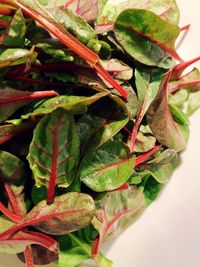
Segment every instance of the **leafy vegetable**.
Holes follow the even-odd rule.
[[[53,263],[60,267],[76,267],[91,258],[99,267],[110,267],[113,263],[100,252],[103,241],[119,234],[137,219],[146,207],[154,201],[172,175],[179,162],[179,152],[185,149],[189,132],[189,117],[200,105],[200,74],[197,68],[187,71],[188,66],[200,60],[200,56],[184,62],[175,50],[175,42],[180,32],[188,27],[178,28],[179,10],[174,0],[125,1],[87,0],[0,0],[0,252],[14,254],[29,267]]]

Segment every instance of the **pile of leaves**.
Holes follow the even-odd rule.
[[[19,259],[31,267],[35,264],[41,265],[53,262],[60,267],[74,267],[89,259],[94,259],[97,265],[103,267],[113,266],[111,262],[100,252],[103,241],[116,235],[133,223],[143,211],[157,196],[164,184],[168,181],[179,161],[178,153],[186,148],[189,132],[189,117],[200,105],[200,75],[198,69],[183,72],[200,57],[186,62],[176,53],[175,44],[177,38],[187,27],[179,28],[179,10],[174,0],[161,1],[157,0],[112,1],[100,0],[81,1],[71,0],[0,0],[0,253],[17,254]]]

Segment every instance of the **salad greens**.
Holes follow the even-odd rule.
[[[102,242],[120,233],[136,220],[146,207],[154,201],[179,163],[179,153],[186,148],[189,135],[189,117],[200,105],[200,71],[195,68],[187,73],[187,67],[198,61],[200,57],[185,62],[176,51],[175,44],[180,33],[189,27],[179,27],[179,11],[175,0],[124,1],[100,0],[81,1],[77,0],[0,0],[0,253],[14,254],[29,267],[53,263],[59,267],[74,267],[89,259],[93,259],[98,267],[112,267],[112,262],[101,253]]]

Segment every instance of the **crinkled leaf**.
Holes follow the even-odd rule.
[[[137,171],[138,173],[142,173],[144,175],[149,175],[153,176],[156,181],[160,183],[165,183],[168,181],[172,174],[175,168],[177,167],[178,163],[178,157],[176,151],[172,149],[168,149],[164,151],[158,156],[154,159],[138,166]]]
[[[125,183],[131,175],[134,165],[135,156],[131,154],[128,147],[124,144],[120,142],[116,141],[110,141],[97,148],[96,150],[89,153],[84,157],[81,163],[79,171],[81,181],[86,185],[93,190],[97,192],[101,192],[113,190],[119,187]]]
[[[79,135],[80,137],[82,154],[85,154],[94,149],[100,146],[109,140],[119,132],[128,122],[128,118],[123,116],[119,116],[113,120],[111,115],[109,120],[109,118],[102,118],[88,114],[86,114],[80,118],[77,124]]]
[[[48,100],[38,104],[35,108],[33,106],[33,111],[29,112],[28,113],[21,116],[22,119],[28,119],[33,117],[45,115],[50,113],[59,108],[61,108],[74,114],[82,114],[86,112],[87,110],[87,106],[89,106],[108,94],[108,92],[101,92],[103,93],[98,93],[94,95],[89,97],[83,96],[59,96]]]
[[[141,153],[146,152],[150,150],[155,146],[156,142],[156,140],[154,136],[150,134],[146,134],[146,135],[140,131],[139,131],[137,135],[136,140],[134,151],[137,152]]]
[[[73,1],[67,0],[69,1],[65,1],[65,4],[66,8],[71,10],[78,15],[83,18],[86,22],[90,23],[97,19],[98,13],[98,0],[80,0],[82,1],[76,0],[71,0]]]
[[[33,49],[29,50],[20,48],[8,48],[8,49],[1,51],[0,56],[0,69],[2,68],[6,68],[6,67],[18,65],[23,64],[27,62],[30,63],[35,61],[37,56],[37,54]]]
[[[129,1],[125,0],[122,0],[118,1],[104,1],[106,2],[103,7],[103,8],[100,13],[97,20],[96,31],[99,33],[103,32],[100,29],[107,30],[106,25],[107,24],[111,24],[112,26],[116,20],[119,14],[126,9],[130,9],[133,8],[149,10],[153,12],[159,16],[166,21],[173,24],[178,24],[179,22],[179,10],[175,1],[173,0],[163,0],[165,1],[157,0],[147,0],[149,1],[140,0],[142,1],[134,0]],[[105,24],[105,28],[101,27],[102,24]]]
[[[57,197],[56,196],[54,202],[50,205],[44,200],[34,207],[27,215],[24,220],[21,224],[24,225],[32,225],[36,228],[44,233],[55,235],[62,235],[71,232],[76,231],[89,225],[94,215],[95,207],[93,199],[89,195],[81,193],[68,193]]]
[[[10,204],[15,214],[22,216],[26,214],[26,209],[24,195],[24,187],[25,181],[27,177],[27,169],[22,161],[15,156],[9,153],[4,151],[0,151],[0,178],[5,184],[6,182],[6,192],[8,192],[9,191],[12,196],[12,201]]]
[[[167,147],[175,149],[177,152],[185,149],[187,141],[188,135],[188,127],[179,124],[175,122],[169,108],[168,101],[168,83],[170,76],[169,72],[163,79],[158,93],[154,101],[148,110],[147,115],[147,120],[150,127],[154,135],[159,142]]]
[[[9,26],[6,30],[3,36],[3,45],[9,47],[22,47],[24,46],[26,30],[26,25],[24,17],[21,10],[20,9],[16,11],[16,12],[12,19],[12,20]]]
[[[129,66],[121,61],[111,58],[113,59],[107,60],[103,60],[101,61],[102,65],[107,72],[111,73],[113,77],[117,80],[122,81],[126,81],[131,79],[133,75],[133,69]]]
[[[169,55],[176,58],[176,59],[180,59],[176,52],[174,47],[175,41],[178,36],[180,31],[178,27],[172,24],[166,22],[160,18],[150,11],[138,9],[130,9],[122,12],[118,17],[115,23],[115,29],[114,27],[115,36],[125,51],[138,61],[144,64],[153,66],[157,66],[165,68],[170,68],[170,62]]]
[[[29,163],[31,168],[33,172],[37,187],[44,186],[49,187],[51,183],[63,187],[68,187],[72,182],[76,174],[76,170],[79,159],[80,147],[80,142],[76,126],[72,115],[63,109],[58,109],[42,118],[35,129],[33,139],[31,143],[28,158]]]
[[[105,239],[109,239],[117,235],[133,223],[138,217],[142,213],[146,206],[146,202],[143,194],[141,190],[132,186],[129,190],[116,191],[112,192],[106,194],[104,198],[99,201],[97,201],[96,206],[97,209],[96,214],[92,222],[92,224],[99,233],[99,237],[97,246],[94,250],[94,254],[98,254],[101,244]]]
[[[6,87],[4,88],[0,88],[0,122],[2,122],[5,120],[21,107],[22,107],[27,104],[36,99],[39,99],[54,96],[58,94],[54,91],[32,92],[16,90],[11,88]]]

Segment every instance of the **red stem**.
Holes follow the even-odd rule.
[[[142,120],[144,116],[144,114],[143,109],[142,109],[136,121],[132,131],[130,145],[130,150],[132,154],[134,152],[135,144],[137,136],[138,131]]]
[[[3,183],[7,194],[8,198],[14,214],[20,217],[21,217],[20,214],[18,204],[15,197],[9,184],[10,183],[5,182]]]
[[[190,29],[191,24],[188,24],[180,28],[180,31],[185,31]]]
[[[6,208],[2,203],[1,201],[0,203],[0,211],[7,217],[11,220],[16,223],[18,223],[22,220],[21,216],[16,215]]]
[[[137,157],[135,161],[135,167],[136,167],[147,160],[155,153],[161,148],[161,145],[157,145],[159,146],[156,146],[151,150],[146,153],[141,155],[142,156]]]
[[[126,91],[109,75],[99,63],[100,61],[99,56],[79,41],[52,18],[48,18],[48,19],[38,12],[22,3],[21,2],[20,0],[15,0],[15,4],[13,5],[16,5],[21,8],[25,13],[31,17],[36,21],[39,23],[47,30],[70,49],[79,56],[85,60],[105,79],[124,97],[127,98],[128,96]]]
[[[0,104],[3,105],[15,103],[20,102],[26,101],[30,101],[38,99],[50,97],[57,96],[58,94],[54,91],[39,91],[37,92],[32,92],[22,95],[13,96],[11,97],[1,98],[1,95],[0,98]]]
[[[25,250],[24,253],[26,264],[27,267],[34,267],[33,257],[32,250],[30,245],[28,245]]]
[[[188,86],[192,86],[197,87],[195,86],[200,86],[200,79],[196,80],[187,82],[184,82],[174,87],[170,88],[169,93],[173,93],[179,90]]]
[[[4,20],[0,19],[0,27],[7,28],[10,24],[10,23]]]
[[[8,8],[6,7],[2,7],[1,5],[0,10],[0,15],[9,15],[13,12]]]
[[[175,66],[172,70],[172,74],[170,80],[173,80],[171,81],[179,79],[184,70],[191,65],[200,60],[200,56],[198,57],[197,57],[191,60],[184,62],[181,63]]]
[[[105,70],[105,69],[98,64],[97,64],[93,66],[96,70],[105,80],[109,82],[112,87],[113,87],[126,99],[128,99],[128,93],[110,76]]]

